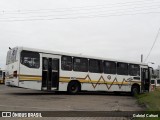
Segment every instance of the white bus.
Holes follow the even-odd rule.
[[[37,90],[52,91],[67,91],[71,94],[75,94],[81,91],[102,91],[125,92],[130,92],[133,94],[137,93],[141,93],[145,91],[149,91],[150,77],[151,71],[147,64],[144,64],[136,62],[132,62],[116,60],[104,58],[95,57],[79,55],[74,54],[42,50],[23,47],[16,47],[9,50],[7,54],[6,65],[6,76],[5,85],[10,86],[15,86],[24,88],[28,88]]]
[[[4,84],[5,78],[5,71],[4,70],[0,70],[0,84]]]

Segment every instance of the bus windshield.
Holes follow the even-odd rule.
[[[17,48],[15,48],[13,49],[8,51],[7,55],[6,64],[6,65],[16,62]]]

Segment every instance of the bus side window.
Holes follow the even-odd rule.
[[[88,72],[88,59],[84,58],[76,58],[76,56],[73,60],[73,70],[76,71],[84,72]]]
[[[104,73],[109,74],[116,74],[116,62],[108,61],[104,61]]]
[[[120,75],[128,75],[128,64],[126,63],[122,63],[118,62],[117,65],[117,74]]]
[[[134,76],[140,76],[140,66],[135,64],[129,64],[129,75]]]
[[[102,73],[103,71],[102,65],[102,61],[101,60],[97,60],[91,59],[89,61],[89,71],[93,73]]]
[[[62,70],[71,71],[72,69],[72,57],[68,56],[62,56],[61,59],[61,68]]]
[[[27,67],[32,68],[39,68],[40,66],[40,57],[39,53],[35,52],[26,51],[22,51],[21,54],[21,64],[22,64]]]

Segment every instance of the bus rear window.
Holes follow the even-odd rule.
[[[8,51],[7,55],[6,64],[6,65],[16,62],[17,48],[15,48],[13,49]]]
[[[22,64],[27,67],[32,68],[39,68],[40,66],[40,54],[36,52],[26,51],[22,51],[21,54],[21,64]]]

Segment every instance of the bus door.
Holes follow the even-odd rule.
[[[5,72],[3,72],[3,83],[5,83]]]
[[[42,70],[42,90],[52,91],[53,90],[58,90],[59,84],[59,59],[57,58],[51,58],[43,57],[42,62],[42,67],[43,65]]]
[[[141,90],[142,92],[147,91],[149,91],[150,81],[150,77],[148,68],[141,68]]]

